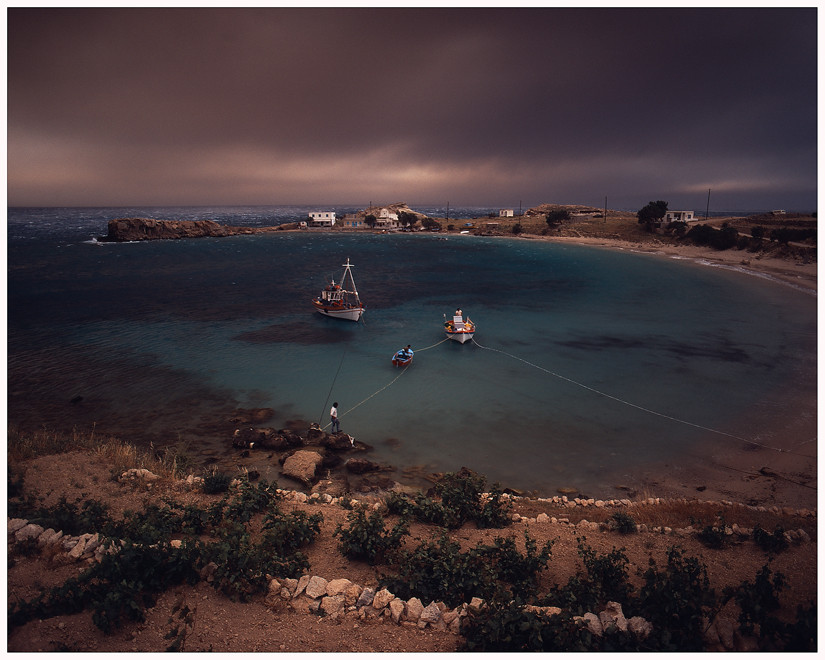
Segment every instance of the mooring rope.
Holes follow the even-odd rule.
[[[333,388],[341,369],[345,357],[348,351],[345,349],[333,380],[328,393],[321,416],[319,418],[319,427],[323,419],[323,416],[331,394]],[[328,426],[332,423],[331,423],[326,426]]]
[[[395,377],[392,381],[375,392],[345,412],[339,415],[340,418],[351,412],[396,382],[406,371],[410,367],[407,365],[398,376]],[[433,348],[447,341],[450,338],[446,338],[438,342],[425,348],[415,350],[415,352],[422,352]],[[338,375],[336,371],[336,375],[327,397],[327,400],[324,405],[325,410],[331,393],[331,392]],[[331,422],[321,428],[324,430],[330,426],[331,426]],[[341,367],[340,364],[338,370],[339,372]],[[343,358],[342,356],[341,364],[343,363]],[[320,427],[321,420],[319,420],[319,425]]]
[[[416,349],[416,352],[422,352],[433,348],[449,340],[449,336],[439,342],[425,348],[420,349]]]
[[[354,406],[343,413],[339,415],[339,418],[346,415],[365,403],[372,398],[395,383],[407,370],[410,366],[408,365],[391,381],[387,384],[360,402]],[[331,422],[321,428],[324,430],[330,426],[331,426]]]
[[[473,338],[473,343],[481,349],[496,352],[524,363],[557,378],[622,404],[659,417],[716,434],[724,436],[763,448],[782,453],[788,453],[811,458],[811,456],[786,449],[777,448],[762,444],[753,440],[691,422],[647,408],[601,391],[535,364],[505,351],[481,345]]]

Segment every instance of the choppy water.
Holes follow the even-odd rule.
[[[632,476],[639,463],[673,463],[709,440],[732,441],[707,429],[752,439],[760,433],[748,412],[786,385],[815,378],[816,300],[811,294],[732,272],[652,256],[526,240],[459,236],[294,232],[213,239],[98,245],[85,242],[105,232],[108,218],[134,216],[179,219],[209,218],[228,224],[259,226],[304,217],[309,206],[239,209],[10,209],[8,231],[8,320],[9,420],[13,424],[92,428],[156,446],[184,441],[208,456],[228,445],[228,437],[214,431],[214,419],[237,407],[273,407],[277,417],[266,424],[281,428],[293,420],[326,421],[332,399],[340,403],[342,429],[374,447],[373,460],[446,471],[467,466],[512,487],[550,492],[565,484],[595,493]],[[309,301],[349,257],[367,311],[364,325],[330,319],[313,312]],[[477,344],[441,343],[443,316],[459,306],[477,323]],[[391,354],[407,343],[417,350],[413,366],[403,373],[391,367]]]

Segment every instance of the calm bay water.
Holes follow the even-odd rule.
[[[211,219],[228,224],[262,226],[302,218],[311,207],[254,207],[210,209],[10,209],[8,227],[8,330],[9,422],[25,426],[91,429],[158,446],[183,442],[209,460],[227,449],[230,437],[213,433],[213,421],[239,407],[273,407],[277,415],[266,424],[279,428],[297,419],[325,423],[332,400],[340,402],[342,429],[376,448],[370,458],[405,468],[420,466],[440,471],[469,467],[504,485],[547,492],[570,485],[595,494],[632,477],[639,463],[672,464],[708,442],[734,441],[709,429],[749,439],[760,436],[748,413],[790,384],[815,377],[816,299],[811,294],[737,273],[652,256],[537,241],[450,235],[290,232],[214,239],[97,245],[89,240],[105,233],[109,218],[134,216],[173,219]],[[367,311],[363,325],[338,321],[313,312],[309,302],[349,257]],[[477,323],[476,344],[441,343],[443,318],[459,306]],[[413,366],[404,372],[392,368],[391,354],[407,343],[417,350]],[[491,209],[453,209],[452,217],[482,216]]]

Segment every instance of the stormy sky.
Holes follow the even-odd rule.
[[[630,8],[348,8],[293,8],[8,9],[7,201],[10,206],[234,205],[406,203],[526,207],[542,203],[588,204],[636,210],[652,200],[665,199],[672,208],[704,210],[711,189],[710,210],[815,209],[817,184],[817,8],[658,9]]]

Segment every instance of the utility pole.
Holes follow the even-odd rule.
[[[604,212],[603,217],[603,223],[606,224],[607,218],[607,196],[605,196]]]
[[[449,200],[447,203],[446,212],[446,217],[445,219],[448,223],[449,219]]]
[[[709,208],[709,204],[711,189],[709,188],[708,192],[707,205],[706,210],[705,221],[707,224],[708,218]]]

